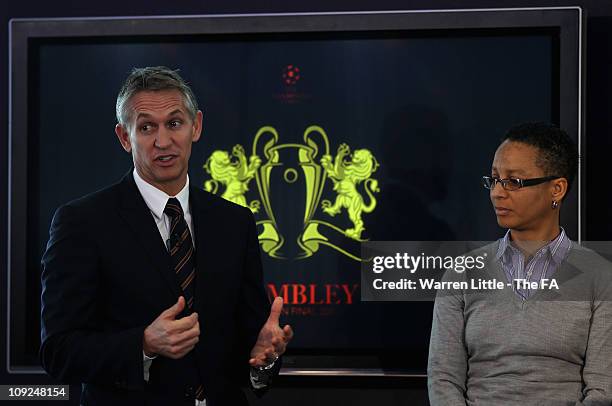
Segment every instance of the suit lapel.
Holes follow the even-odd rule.
[[[121,183],[121,195],[120,200],[119,213],[136,237],[134,242],[140,246],[150,260],[151,264],[166,282],[166,284],[175,299],[182,294],[175,273],[171,270],[170,259],[157,227],[149,209],[137,188],[133,178],[132,170],[123,179]]]
[[[220,254],[215,252],[214,230],[211,225],[216,223],[212,221],[209,204],[205,192],[190,185],[190,199],[196,246],[196,262],[197,276],[195,282],[195,290],[194,307],[199,309],[204,308],[211,308],[206,305],[214,295],[214,280],[212,280],[212,275],[209,271],[210,267],[214,265],[214,259]]]

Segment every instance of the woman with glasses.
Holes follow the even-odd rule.
[[[503,238],[483,249],[490,251],[488,273],[511,286],[507,289],[480,291],[458,291],[438,292],[434,309],[428,368],[428,387],[431,406],[477,405],[612,405],[612,269],[601,257],[580,247],[571,241],[561,226],[559,213],[570,188],[578,163],[578,157],[574,143],[565,132],[551,125],[540,123],[529,123],[510,128],[495,153],[490,176],[483,176],[482,183],[489,191],[498,224],[507,231]],[[459,275],[450,271],[453,278],[470,278],[467,274]],[[558,290],[550,287],[553,278],[559,285]]]

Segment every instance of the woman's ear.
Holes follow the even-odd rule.
[[[552,196],[551,196],[553,201],[560,202],[565,196],[567,192],[568,186],[568,182],[566,178],[557,178],[552,181]]]

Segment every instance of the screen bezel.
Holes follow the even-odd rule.
[[[33,19],[14,19],[9,22],[9,112],[7,280],[7,372],[12,373],[45,373],[39,366],[23,365],[24,341],[16,337],[26,331],[26,313],[10,311],[26,306],[27,296],[18,292],[27,292],[26,268],[28,180],[28,135],[30,51],[35,40],[56,39],[109,39],[186,36],[193,35],[335,33],[361,33],[387,31],[437,31],[534,29],[547,28],[557,30],[559,43],[558,89],[559,95],[558,117],[560,126],[577,137],[580,157],[584,146],[583,65],[584,16],[581,7],[445,10],[277,14],[248,14],[180,16]],[[413,370],[389,371],[377,365],[371,354],[360,355],[356,352],[329,351],[318,356],[311,351],[296,351],[295,356],[289,358],[282,373],[292,375],[423,376],[423,371]],[[581,158],[577,180],[578,200],[578,241],[584,234],[584,163]]]

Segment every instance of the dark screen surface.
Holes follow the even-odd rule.
[[[507,34],[492,31],[473,33],[404,33],[259,36],[164,38],[160,41],[129,39],[114,40],[42,41],[31,49],[30,117],[28,195],[28,281],[29,289],[27,339],[35,357],[39,336],[39,262],[45,246],[52,214],[59,205],[119,180],[131,167],[131,157],[123,151],[114,133],[116,94],[132,67],[163,65],[178,69],[192,87],[205,117],[202,137],[192,150],[189,181],[203,187],[213,176],[204,167],[211,168],[213,151],[225,151],[236,166],[240,158],[231,154],[235,145],[241,145],[247,160],[254,154],[262,160],[257,174],[247,181],[248,191],[243,195],[247,203],[260,202],[255,216],[261,234],[272,238],[261,246],[267,292],[286,297],[284,322],[290,323],[298,333],[291,347],[297,353],[420,353],[409,367],[424,368],[429,337],[432,303],[377,303],[360,301],[359,239],[382,240],[494,240],[505,232],[497,226],[487,193],[480,184],[480,177],[489,173],[493,154],[506,128],[523,121],[558,121],[558,53],[556,36],[540,32]],[[363,230],[353,239],[342,232],[355,227],[345,208],[333,216],[323,210],[327,199],[332,206],[338,195],[330,178],[322,175],[321,158],[328,153],[333,161],[343,143],[350,149],[345,159],[355,161],[355,151],[361,150],[376,170],[366,170],[355,189],[363,201]],[[577,238],[577,215],[570,212],[564,225],[571,238]],[[227,179],[216,182],[219,195],[226,191]]]

